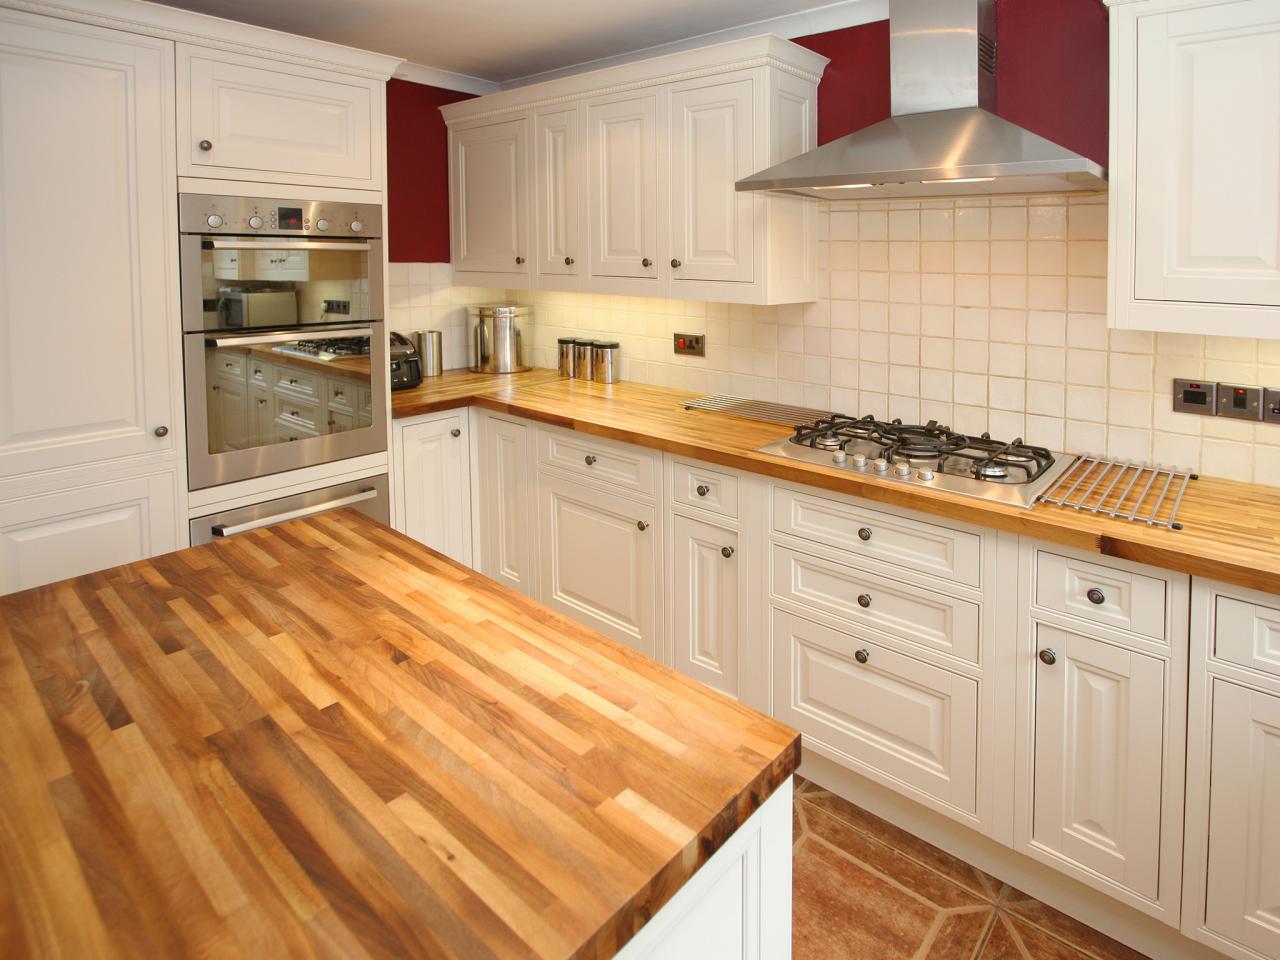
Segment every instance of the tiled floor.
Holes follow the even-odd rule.
[[[1141,955],[814,784],[798,779],[795,808],[794,879],[794,960],[1145,960]]]

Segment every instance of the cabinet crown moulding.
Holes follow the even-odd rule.
[[[529,85],[443,106],[441,111],[447,122],[482,119],[539,107],[552,106],[591,97],[604,96],[711,76],[735,70],[769,67],[817,85],[829,59],[778,36],[762,35],[656,57]]]
[[[339,73],[379,80],[389,79],[403,61],[399,58],[207,15],[136,0],[0,0],[0,7],[118,30],[129,33],[224,50]]]

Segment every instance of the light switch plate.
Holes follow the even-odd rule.
[[[1264,392],[1263,409],[1263,417],[1264,421],[1272,423],[1280,423],[1280,388],[1265,388]]]
[[[1263,419],[1262,403],[1263,395],[1263,388],[1219,383],[1217,393],[1217,412],[1219,416],[1258,421]]]
[[[1184,379],[1173,379],[1173,411],[1178,412],[1214,416],[1217,412],[1217,394],[1218,384]]]

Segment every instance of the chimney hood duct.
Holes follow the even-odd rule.
[[[890,0],[890,46],[892,117],[738,181],[737,191],[780,191],[832,200],[895,197],[923,198],[952,196],[1097,191],[1106,189],[1106,171],[1095,162],[998,117],[987,109],[995,100],[995,0]]]

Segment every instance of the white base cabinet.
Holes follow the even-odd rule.
[[[393,463],[396,474],[396,488],[394,517],[397,528],[430,547],[469,567],[472,562],[471,495],[468,416],[465,408],[400,422],[395,427],[393,445]]]
[[[539,596],[537,580],[537,546],[536,479],[533,428],[525,422],[479,412],[477,416],[478,470],[475,486],[476,494],[474,531],[478,544],[476,568],[489,577],[535,599]]]

